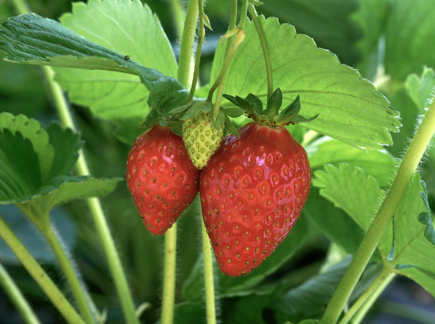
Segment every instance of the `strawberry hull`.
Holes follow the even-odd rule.
[[[193,165],[189,158],[182,139],[171,132],[169,128],[156,126],[149,131],[139,136],[136,140],[129,154],[127,161],[127,185],[145,225],[150,232],[156,235],[165,233],[194,199],[198,191],[198,182],[199,172]]]
[[[233,135],[228,136],[200,174],[200,191],[203,216],[205,225],[220,268],[226,275],[239,276],[247,273],[262,263],[286,237],[299,216],[308,196],[311,177],[311,173],[306,152],[293,138],[285,128],[273,128],[250,123],[239,130],[240,138]]]

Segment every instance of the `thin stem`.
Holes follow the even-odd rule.
[[[359,324],[363,319],[374,303],[378,298],[379,296],[385,289],[391,281],[395,278],[396,274],[394,273],[390,273],[386,279],[377,287],[365,301],[363,305],[359,308],[352,320],[352,324]]]
[[[235,37],[230,37],[227,41],[227,43],[224,58],[224,64],[218,77],[215,82],[212,86],[209,92],[208,96],[207,101],[211,102],[213,97],[214,92],[217,88],[218,91],[213,109],[213,120],[217,117],[221,102],[225,86],[225,82],[226,72],[232,57],[231,52],[235,52],[233,50],[235,45],[236,39]],[[230,15],[228,31],[230,31],[236,28],[237,12],[237,0],[232,0],[230,3]],[[229,59],[230,54],[231,58]]]
[[[205,288],[206,310],[206,314],[207,324],[216,324],[216,315],[215,296],[214,279],[213,266],[211,246],[209,238],[207,234],[205,226],[202,221],[202,234],[203,256],[204,278]]]
[[[269,99],[273,92],[273,83],[272,68],[270,54],[265,34],[254,5],[249,4],[249,11],[254,23],[258,35],[260,40],[265,61],[267,80],[267,98]]]
[[[243,30],[244,30],[247,17],[248,4],[248,0],[242,0],[242,3],[240,13],[239,22],[238,27]]]
[[[424,117],[415,134],[404,156],[394,180],[388,193],[379,209],[375,218],[367,232],[346,272],[339,284],[321,320],[322,324],[332,324],[336,323],[350,296],[365,268],[370,258],[378,245],[380,240],[394,213],[422,157],[430,142],[435,130],[435,100]]]
[[[15,283],[1,263],[0,264],[0,285],[8,296],[11,301],[17,309],[21,315],[25,323],[30,324],[41,324],[31,307]]]
[[[96,198],[88,198],[86,201],[92,217],[100,241],[104,250],[111,274],[114,280],[115,287],[123,310],[125,319],[128,324],[137,324],[139,323],[135,315],[135,308],[126,277],[108,225],[100,201]],[[54,80],[54,71],[49,67],[43,67],[44,74],[47,79],[50,90],[54,99],[57,112],[63,126],[76,130],[71,113],[67,104],[61,88]],[[80,150],[78,160],[75,167],[78,175],[89,175],[90,173],[82,150]]]
[[[21,242],[3,220],[0,216],[0,235],[3,239],[18,258],[29,273],[38,284],[44,292],[68,323],[75,324],[86,324],[65,297],[38,263],[31,255]]]
[[[162,301],[161,320],[161,324],[173,324],[174,304],[175,291],[176,271],[176,254],[177,232],[177,227],[175,223],[166,233],[165,236],[164,267],[163,280],[163,294]]]
[[[193,53],[193,48],[195,37],[197,21],[198,13],[198,0],[190,0],[188,6],[181,40],[180,49],[178,72],[177,77],[181,84],[186,88],[190,87],[189,86]]]
[[[205,31],[203,18],[204,14],[203,5],[203,0],[199,0],[198,2],[199,20],[198,37],[196,53],[195,62],[194,73],[190,91],[188,99],[188,102],[192,100],[195,92],[199,75],[200,63],[201,58],[202,44],[205,37]]]
[[[391,273],[391,269],[388,267],[383,269],[383,270],[378,276],[352,306],[338,324],[344,324],[348,323],[351,318],[360,310],[362,306],[366,304],[377,291],[377,296],[382,292],[395,276],[395,273]],[[370,302],[373,304],[376,299],[374,299]]]
[[[76,300],[78,308],[82,316],[86,323],[94,323],[95,321],[93,317],[88,299],[81,283],[80,282],[69,257],[62,244],[51,226],[49,224],[43,229],[42,233],[46,239],[54,253],[70,287],[75,300]]]
[[[182,5],[181,0],[170,0],[170,6],[175,23],[175,27],[177,36],[177,39],[181,39],[183,30],[185,17],[185,13]]]

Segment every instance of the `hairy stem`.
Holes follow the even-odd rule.
[[[31,307],[15,283],[1,263],[0,264],[0,287],[2,287],[4,291],[8,296],[11,301],[17,309],[21,315],[25,323],[30,324],[40,324],[39,320],[33,311]]]
[[[163,293],[162,302],[161,319],[160,324],[172,324],[173,322],[174,307],[175,289],[176,267],[176,258],[177,228],[176,223],[166,232],[165,237],[164,265],[163,282]]]
[[[92,217],[96,230],[107,260],[121,304],[126,322],[129,324],[137,324],[139,323],[135,315],[135,308],[126,277],[107,222],[100,201],[96,198],[88,198],[86,201]],[[63,126],[76,130],[71,113],[67,104],[61,88],[54,80],[54,71],[49,67],[42,67],[53,97],[58,115]],[[76,164],[77,175],[89,175],[90,172],[82,150],[80,150],[78,160]]]
[[[198,2],[199,20],[198,37],[196,53],[194,71],[193,79],[191,85],[189,96],[187,102],[191,101],[193,98],[196,88],[199,75],[200,63],[201,58],[202,44],[205,37],[204,19],[203,0],[199,0]]]
[[[253,20],[257,33],[259,37],[264,57],[265,61],[267,81],[267,98],[269,99],[273,92],[273,83],[272,68],[270,54],[265,34],[254,5],[249,4],[249,12]]]
[[[351,318],[364,306],[370,301],[371,306],[375,302],[376,298],[371,298],[374,296],[378,296],[387,286],[395,276],[395,273],[391,273],[391,269],[388,267],[383,269],[383,270],[365,291],[352,306],[339,323],[340,324],[344,324],[348,323]]]
[[[0,216],[0,235],[14,253],[18,258],[29,273],[38,284],[50,300],[62,315],[68,323],[75,324],[86,324],[83,320],[71,305],[65,297],[38,263],[31,255],[21,242],[3,220]]]
[[[205,288],[206,308],[206,314],[207,324],[216,324],[216,313],[215,298],[214,277],[213,268],[212,253],[212,249],[209,238],[206,231],[205,224],[201,221],[202,227],[202,237],[203,253],[204,275]]]
[[[185,15],[181,0],[170,0],[170,6],[172,14],[172,15],[174,19],[175,28],[177,36],[177,39],[181,39],[184,25]]]
[[[380,240],[408,186],[411,179],[435,131],[435,100],[424,117],[415,134],[405,154],[388,193],[378,211],[376,216],[367,232],[346,272],[339,284],[322,318],[322,324],[335,324],[343,310],[349,297],[354,289],[370,258],[378,245]]]
[[[389,273],[387,277],[380,283],[368,297],[360,307],[355,314],[355,315],[352,319],[352,324],[359,324],[373,305],[379,296],[393,279],[395,278],[396,274],[394,273]]]
[[[209,92],[208,96],[207,101],[211,102],[213,97],[214,92],[217,88],[218,91],[213,109],[213,120],[217,117],[222,99],[223,91],[225,87],[225,81],[226,71],[228,67],[232,57],[231,52],[236,52],[233,51],[237,37],[232,37],[228,38],[224,58],[224,64],[218,77],[215,82],[212,86]],[[236,28],[237,12],[237,0],[231,0],[230,5],[230,17],[228,31],[230,31]],[[228,57],[231,55],[231,58]]]
[[[193,47],[195,38],[197,21],[198,13],[198,0],[190,0],[188,6],[186,14],[181,42],[180,46],[179,63],[177,77],[180,82],[185,88],[189,88],[190,77],[192,68]]]
[[[71,260],[58,237],[51,226],[48,220],[47,225],[42,232],[54,253],[56,257],[68,283],[75,300],[76,300],[78,308],[83,318],[86,323],[94,323],[95,321],[93,317],[89,302],[83,286],[80,282],[75,270],[71,262]],[[48,215],[47,219],[49,219]]]

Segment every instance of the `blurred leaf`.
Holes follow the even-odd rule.
[[[184,302],[175,305],[174,314],[175,319],[177,324],[185,324],[200,323],[204,322],[205,316],[204,306],[203,303],[196,303]]]
[[[396,272],[407,277],[413,280],[425,289],[431,294],[435,297],[435,274],[416,268],[410,267],[412,268],[406,268]]]
[[[351,15],[355,12],[358,7],[358,0],[332,0],[328,1],[320,0],[288,0],[284,1],[280,0],[269,0],[264,2],[264,4],[257,9],[269,16],[278,17],[280,21],[289,23],[295,26],[299,33],[306,34],[314,38],[317,44],[321,47],[326,48],[337,54],[342,61],[348,64],[355,64],[359,58],[359,54],[355,47],[355,43],[361,35],[361,31],[357,24],[351,19]]]
[[[389,17],[386,32],[385,65],[386,73],[392,76],[395,80],[404,81],[408,74],[413,73],[419,73],[424,65],[435,66],[435,57],[433,53],[435,50],[435,45],[433,41],[435,37],[435,2],[424,0],[405,1],[401,0],[394,0],[390,2]]]
[[[15,116],[8,113],[0,113],[0,132],[8,129],[13,135],[19,132],[23,138],[29,140],[34,149],[34,152],[38,155],[39,166],[41,177],[41,181],[46,181],[51,168],[51,167],[54,156],[54,149],[49,143],[49,135],[40,125],[36,120],[30,119],[26,116],[22,115]],[[9,147],[10,151],[14,151],[14,147]],[[21,164],[26,162],[22,161]],[[8,143],[4,143],[5,146]]]
[[[8,225],[12,229],[14,233],[34,257],[41,263],[54,263],[56,259],[47,242],[35,227],[16,206],[11,205],[7,206],[0,206],[0,216]],[[52,218],[52,224],[59,233],[62,238],[63,243],[66,245],[67,249],[71,251],[75,243],[76,230],[74,224],[62,209],[56,208],[51,212]],[[0,237],[0,259],[2,263],[9,264],[20,264],[20,262],[4,241]]]
[[[379,46],[380,40],[384,32],[389,10],[389,0],[359,0],[359,6],[353,17],[362,29],[362,38],[357,43],[357,47],[361,54],[361,59],[358,63],[357,66],[362,75],[370,80],[374,80],[377,72],[378,66],[383,63],[381,61],[382,57]]]
[[[364,170],[365,173],[374,177],[382,188],[388,187],[396,171],[395,160],[386,150],[373,150],[367,151],[356,148],[337,140],[325,137],[323,137],[306,147],[306,149],[312,171],[321,168],[326,163],[335,165],[344,162],[353,167],[358,167]]]
[[[278,311],[277,316],[277,322],[283,322],[286,320],[295,321],[299,321],[307,318],[320,317],[327,305],[326,301],[330,299],[335,289],[347,268],[350,262],[350,257],[333,266],[325,272],[319,274],[311,278],[299,286],[289,291],[280,298],[277,302],[272,305],[274,309]],[[370,265],[365,271],[358,287],[365,286],[373,280],[375,275],[379,272],[380,265]],[[355,293],[351,296],[350,301],[355,300],[362,291],[357,288],[358,294]]]
[[[325,165],[325,170],[315,172],[315,178],[312,184],[320,189],[320,194],[334,203],[334,205],[342,209],[365,231],[367,231],[385,195],[374,178],[365,174],[360,168],[353,168],[344,163],[340,163],[337,167],[330,165]],[[392,244],[392,224],[390,224],[383,236],[379,246],[380,251],[385,257],[389,254]]]
[[[400,123],[397,117],[397,112],[389,106],[389,102],[380,93],[376,92],[374,86],[366,80],[362,79],[358,72],[350,67],[340,63],[335,55],[325,50],[317,48],[313,40],[305,35],[296,34],[294,27],[287,24],[279,25],[278,20],[274,18],[261,19],[271,52],[274,87],[279,87],[283,91],[284,99],[283,105],[287,106],[300,94],[301,115],[309,117],[319,114],[318,118],[303,125],[306,127],[338,139],[355,146],[370,148],[381,148],[383,144],[392,144],[390,131],[397,131]],[[224,93],[244,97],[250,93],[257,95],[266,103],[266,80],[265,65],[260,43],[252,22],[246,26],[246,36],[244,41],[239,47],[228,69]],[[215,80],[221,68],[224,55],[226,42],[221,42],[217,49],[212,70],[211,83]]]
[[[408,93],[409,97],[413,100],[415,104],[418,108],[420,112],[423,112],[425,108],[429,107],[428,100],[435,94],[433,93],[435,86],[435,74],[432,68],[424,67],[421,77],[415,74],[408,75],[406,80],[405,87]]]

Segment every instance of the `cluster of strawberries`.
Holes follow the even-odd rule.
[[[159,235],[166,232],[193,200],[199,191],[204,223],[220,269],[227,275],[238,276],[248,273],[264,261],[284,239],[298,218],[308,196],[311,178],[311,173],[306,152],[294,139],[284,126],[270,126],[252,122],[240,128],[238,136],[231,134],[225,138],[204,167],[200,170],[191,162],[196,160],[190,157],[182,138],[176,135],[168,128],[157,125],[137,138],[129,154],[127,164],[127,184],[147,229],[154,234]],[[203,141],[199,135],[198,141]]]

